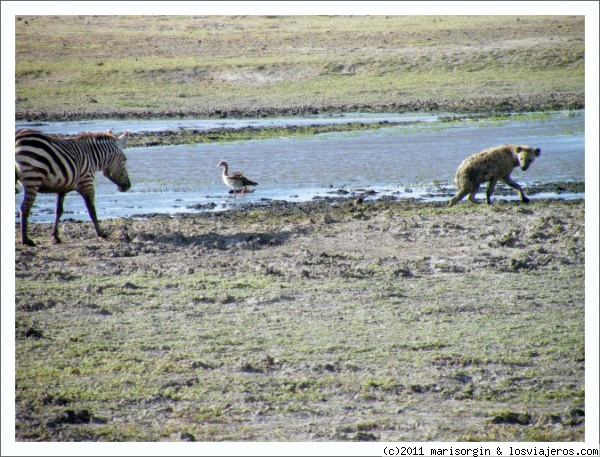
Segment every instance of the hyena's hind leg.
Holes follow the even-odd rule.
[[[454,206],[457,203],[465,197],[469,192],[470,191],[459,191],[448,203],[448,207]]]
[[[480,202],[475,199],[475,197],[480,188],[480,184],[475,184],[477,185],[474,185],[471,191],[470,191],[468,199],[473,203],[475,204],[479,204]]]
[[[489,184],[486,193],[486,201],[488,205],[492,203],[491,198],[498,180],[497,178],[492,178],[489,182]]]

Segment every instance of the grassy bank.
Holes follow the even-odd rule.
[[[276,17],[169,16],[32,16],[16,18],[16,89],[18,118],[70,117],[190,115],[230,115],[309,112],[328,110],[376,107],[381,110],[405,110],[457,104],[465,108],[482,100],[555,95],[584,93],[584,16],[282,16]],[[577,97],[572,109],[581,108],[581,97]]]

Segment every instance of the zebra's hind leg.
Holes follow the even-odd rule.
[[[95,207],[94,199],[94,195],[92,195],[81,193],[84,200],[91,220],[95,230],[98,237],[105,238],[109,235],[101,229],[97,217]]]
[[[32,208],[34,202],[37,195],[37,187],[31,188],[24,187],[24,197],[20,209],[21,231],[21,244],[29,246],[35,246],[35,244],[28,236],[28,219],[30,212],[31,206]]]
[[[60,244],[61,242],[58,233],[58,227],[60,218],[63,213],[63,205],[65,194],[63,193],[58,193],[57,195],[56,206],[55,217],[53,229],[52,234],[52,244]]]

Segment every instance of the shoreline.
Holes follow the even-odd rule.
[[[585,109],[585,93],[551,93],[549,94],[521,95],[504,97],[498,96],[456,99],[435,99],[391,102],[384,104],[372,104],[350,103],[335,105],[262,106],[244,109],[226,109],[214,108],[189,110],[165,109],[141,110],[137,109],[112,111],[94,110],[19,111],[15,112],[15,121],[76,121],[80,120],[137,118],[144,119],[201,117],[206,118],[237,118],[310,115],[360,112],[367,113],[383,112],[388,113],[403,113],[430,112],[465,114],[481,114],[516,113],[546,111],[575,110]]]
[[[440,186],[430,190],[428,197],[421,194],[411,197],[412,187],[410,192],[376,190],[367,186],[350,188],[335,187],[304,200],[296,200],[292,198],[265,197],[252,201],[239,201],[234,205],[223,200],[223,197],[214,196],[205,202],[180,206],[169,204],[168,209],[162,208],[136,210],[129,214],[122,214],[104,217],[99,214],[100,221],[113,221],[118,219],[131,220],[148,220],[158,218],[168,218],[172,219],[201,216],[207,214],[229,213],[238,214],[255,211],[261,211],[274,215],[281,211],[304,212],[319,208],[323,209],[340,205],[350,204],[354,205],[382,203],[391,204],[396,203],[401,205],[411,203],[415,205],[444,207],[456,191],[453,186]],[[534,197],[532,202],[575,201],[585,201],[585,181],[551,181],[553,182],[524,184],[524,190],[529,197]],[[494,203],[507,204],[517,204],[518,196],[514,190],[503,184],[498,184],[494,194]],[[89,223],[88,212],[83,209],[77,215],[64,213],[61,223],[68,221],[79,223]],[[48,220],[41,221],[30,218],[29,226],[52,224],[54,217],[54,211],[47,212]],[[486,206],[484,192],[477,195],[481,206]],[[20,227],[18,212],[15,217],[15,228]]]
[[[188,144],[230,142],[234,141],[261,140],[283,137],[311,136],[324,133],[347,132],[388,128],[426,122],[421,120],[407,121],[398,121],[392,116],[417,114],[437,116],[440,123],[482,121],[493,119],[509,119],[514,117],[552,113],[564,111],[555,106],[550,109],[535,111],[528,110],[531,105],[521,105],[516,109],[483,112],[476,110],[470,113],[465,111],[461,112],[432,111],[427,113],[420,111],[406,112],[378,111],[376,106],[371,106],[360,111],[332,111],[288,114],[283,112],[270,115],[255,115],[255,119],[279,118],[310,116],[346,116],[370,114],[392,117],[385,119],[363,122],[350,119],[346,122],[340,122],[339,119],[328,121],[326,117],[321,117],[319,121],[309,124],[224,126],[204,128],[181,128],[173,127],[169,129],[131,132],[129,136],[128,147],[147,147]],[[104,121],[112,118],[97,113],[95,118],[86,119],[77,117],[76,113],[70,113],[64,116],[72,119],[21,119],[16,121],[32,123],[27,128],[41,127],[46,122],[83,122]],[[142,117],[134,121],[167,121],[176,117],[161,112],[154,116]],[[194,119],[198,121],[218,122],[218,119],[226,119],[230,116],[215,118],[200,116],[182,115],[177,118],[182,121]],[[577,105],[577,110],[571,104],[567,109],[570,114],[585,111],[583,103]],[[229,120],[241,121],[251,118],[251,113],[246,112],[238,117]],[[68,138],[77,136],[79,133],[50,134]],[[120,113],[111,117],[121,117],[125,121],[133,121]]]
[[[455,189],[437,189],[435,196],[436,200],[432,200],[422,197],[412,197],[405,195],[383,194],[379,196],[377,191],[367,188],[353,189],[333,188],[324,195],[317,195],[306,201],[292,201],[284,199],[276,199],[264,198],[258,201],[238,204],[219,211],[213,211],[217,204],[195,205],[185,207],[190,211],[184,211],[173,213],[154,212],[150,213],[141,213],[124,217],[134,219],[193,217],[204,214],[235,213],[242,213],[256,210],[264,212],[272,216],[276,215],[280,212],[296,212],[325,211],[329,208],[337,206],[352,205],[357,207],[364,204],[375,204],[379,202],[386,204],[410,205],[428,207],[446,207],[448,201],[455,193]],[[546,183],[534,184],[524,187],[528,196],[533,196],[541,194],[555,194],[557,197],[541,197],[531,202],[551,202],[555,201],[570,202],[585,202],[585,181],[555,181]],[[498,185],[494,194],[495,198],[491,207],[494,203],[507,204],[518,204],[518,198],[514,190],[504,185]],[[478,197],[482,207],[486,206],[483,192]],[[560,198],[561,194],[573,195],[573,198]],[[512,197],[508,200],[501,197]],[[468,203],[465,197],[464,202]]]

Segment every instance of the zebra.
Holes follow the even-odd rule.
[[[96,215],[94,182],[96,171],[102,171],[105,176],[118,186],[119,191],[124,192],[130,189],[131,185],[126,166],[126,156],[121,149],[128,140],[129,130],[116,138],[111,132],[83,133],[73,139],[57,139],[31,129],[22,129],[15,133],[15,176],[22,186],[25,193],[20,207],[21,239],[22,245],[35,246],[34,242],[27,235],[28,216],[38,193],[57,193],[55,217],[52,234],[52,244],[62,243],[58,233],[59,220],[63,213],[63,203],[65,195],[75,189],[83,198],[96,233],[99,237],[106,238],[107,234],[101,229]]]

